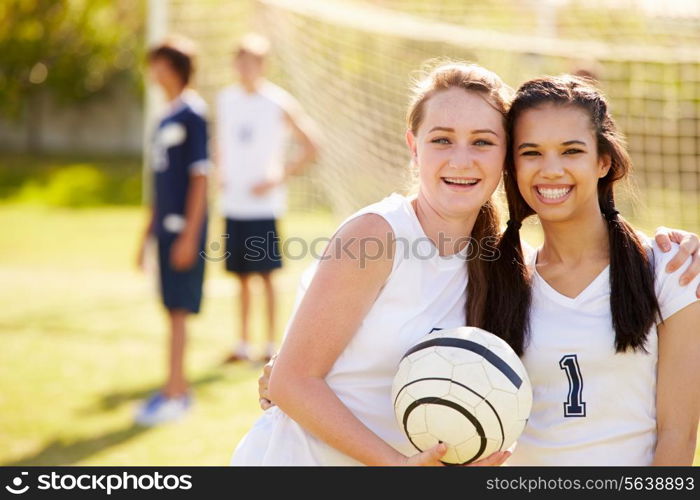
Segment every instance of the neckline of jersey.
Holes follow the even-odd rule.
[[[536,264],[538,259],[539,249],[534,254],[532,265],[533,267],[533,278],[542,284],[542,291],[550,298],[558,302],[568,306],[572,306],[579,305],[586,300],[589,295],[599,288],[601,281],[605,278],[609,278],[610,265],[608,264],[601,272],[597,274],[579,294],[574,297],[570,297],[560,292],[555,288],[545,279],[541,275],[537,270]]]

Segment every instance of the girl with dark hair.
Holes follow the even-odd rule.
[[[487,294],[496,291],[514,298],[502,304],[511,307],[528,290],[526,282],[508,281],[509,288],[495,289],[491,282],[489,257],[494,255],[488,241],[500,239],[498,213],[490,198],[500,181],[507,150],[506,116],[511,93],[498,76],[474,64],[440,64],[416,85],[407,114],[407,144],[419,178],[416,197],[395,194],[356,213],[341,225],[319,262],[305,276],[277,363],[262,376],[259,385],[261,404],[267,410],[240,443],[232,459],[232,465],[331,465],[384,464],[437,465],[445,450],[439,446],[418,454],[396,423],[389,391],[400,358],[415,341],[433,329],[466,325],[482,326],[492,320]],[[501,451],[484,460],[486,464],[500,464],[509,454]],[[425,259],[411,250],[413,243],[424,244],[431,256]],[[370,248],[373,257],[364,261],[363,243],[382,242]],[[347,244],[350,252],[339,255],[334,250]],[[695,253],[697,240],[689,238],[690,251]],[[508,319],[513,311],[498,312]]]
[[[614,185],[629,175],[632,164],[601,92],[583,79],[565,76],[532,80],[520,86],[508,112],[507,125],[510,141],[504,176],[510,219],[498,245],[501,255],[492,265],[482,327],[504,338],[521,355],[534,387],[534,403],[530,420],[509,463],[531,465],[691,465],[693,460],[700,407],[700,371],[696,370],[700,354],[700,301],[695,293],[700,277],[695,277],[691,286],[682,286],[679,279],[686,265],[672,273],[664,272],[671,256],[634,230],[619,213],[615,204]],[[544,245],[529,257],[522,252],[519,230],[524,218],[537,214],[544,230]]]

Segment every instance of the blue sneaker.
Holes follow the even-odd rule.
[[[157,392],[144,402],[139,408],[136,415],[135,420],[137,424],[148,427],[179,419],[187,413],[192,404],[192,398],[190,394],[186,394],[182,396],[171,398],[166,397],[163,393]]]

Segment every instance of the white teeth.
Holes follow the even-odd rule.
[[[539,187],[537,190],[539,194],[548,199],[556,199],[561,198],[568,194],[571,191],[572,187],[551,189],[547,188],[543,188]]]
[[[476,184],[478,181],[478,179],[472,179],[452,178],[445,178],[443,179],[449,183],[455,184],[472,185]]]

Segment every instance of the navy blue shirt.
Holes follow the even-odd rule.
[[[209,161],[207,149],[207,123],[200,108],[195,101],[181,96],[174,104],[170,113],[162,119],[154,135],[153,145],[152,168],[154,172],[154,195],[155,217],[153,231],[156,237],[181,232],[185,225],[185,206],[191,175],[206,175],[209,168]]]

